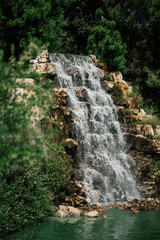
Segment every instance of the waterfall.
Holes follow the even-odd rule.
[[[135,167],[132,158],[126,154],[126,146],[118,119],[116,107],[113,103],[112,98],[102,88],[100,82],[101,70],[97,68],[90,57],[58,54],[50,54],[50,59],[56,71],[57,77],[56,76],[57,82],[59,88],[65,88],[69,96],[68,107],[72,109],[73,127],[73,138],[78,142],[77,156],[80,166],[78,177],[78,180],[84,182],[86,195],[90,202],[91,203],[103,203],[107,204],[114,203],[120,203],[135,198],[140,198],[140,195],[137,189],[135,177]]]

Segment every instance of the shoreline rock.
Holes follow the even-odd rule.
[[[56,214],[56,216],[62,218],[70,216],[76,216],[74,217],[80,216],[91,217],[95,217],[102,216],[103,218],[107,218],[106,212],[105,211],[109,209],[127,210],[128,212],[132,214],[136,214],[140,212],[141,211],[155,210],[159,210],[160,208],[160,199],[156,198],[157,199],[151,198],[147,198],[149,199],[134,199],[131,201],[125,204],[117,204],[105,205],[105,206],[97,204],[93,205],[88,205],[90,204],[80,207],[76,207],[61,205],[58,206],[59,208]]]

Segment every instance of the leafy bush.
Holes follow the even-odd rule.
[[[24,56],[17,64],[14,58],[6,64],[3,60],[3,53],[1,50],[0,79],[0,131],[1,139],[0,150],[1,154],[0,169],[0,227],[1,237],[12,231],[17,231],[26,226],[35,224],[43,219],[51,213],[52,204],[54,204],[58,197],[64,197],[65,192],[70,186],[70,182],[71,172],[68,158],[65,153],[64,145],[59,131],[56,126],[51,133],[43,133],[37,124],[33,129],[30,118],[33,114],[32,109],[33,105],[42,108],[42,114],[45,118],[46,113],[49,109],[51,103],[55,104],[55,96],[51,90],[52,85],[48,88],[38,82],[39,75],[31,73],[21,64],[28,58]],[[36,76],[37,80],[35,86],[26,87],[23,83],[17,83],[16,79],[21,77],[23,71],[23,77]],[[35,97],[27,98],[27,94],[19,101],[20,94],[16,94],[16,88],[23,88],[26,90],[35,92]],[[47,79],[49,79],[53,76],[48,76]],[[58,125],[56,121],[55,126]]]
[[[108,74],[106,72],[104,79],[104,80],[108,81],[112,81],[113,83],[113,78]]]
[[[144,109],[146,113],[152,115],[158,113],[159,109],[157,105],[150,99],[147,99],[146,101],[142,103],[142,108]]]
[[[33,225],[45,218],[51,211],[50,196],[48,190],[44,186],[41,179],[40,174],[40,166],[37,164],[32,164],[27,161],[23,161],[18,163],[15,160],[9,167],[2,172],[2,176],[0,190],[0,197],[1,207],[0,216],[1,220],[0,225],[0,232],[4,235],[10,232],[22,229],[24,226]]]

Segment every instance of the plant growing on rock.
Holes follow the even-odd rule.
[[[124,100],[124,96],[123,92],[121,88],[121,86],[117,85],[116,86],[115,84],[114,89],[112,93],[113,100],[115,101],[116,104],[119,100]]]

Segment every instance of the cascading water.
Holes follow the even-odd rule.
[[[95,65],[90,57],[68,55],[56,54],[51,54],[50,57],[52,63],[56,71],[58,87],[66,89],[69,97],[69,106],[72,110],[73,124],[73,138],[78,142],[77,157],[82,170],[79,170],[79,180],[83,181],[85,185],[85,190],[87,198],[89,198],[91,203],[104,203],[106,204],[125,201],[134,198],[140,198],[140,195],[137,189],[136,182],[134,178],[135,173],[135,169],[133,161],[125,152],[125,148],[126,144],[124,140],[120,125],[118,121],[116,108],[110,96],[102,88],[100,82],[101,71]]]

